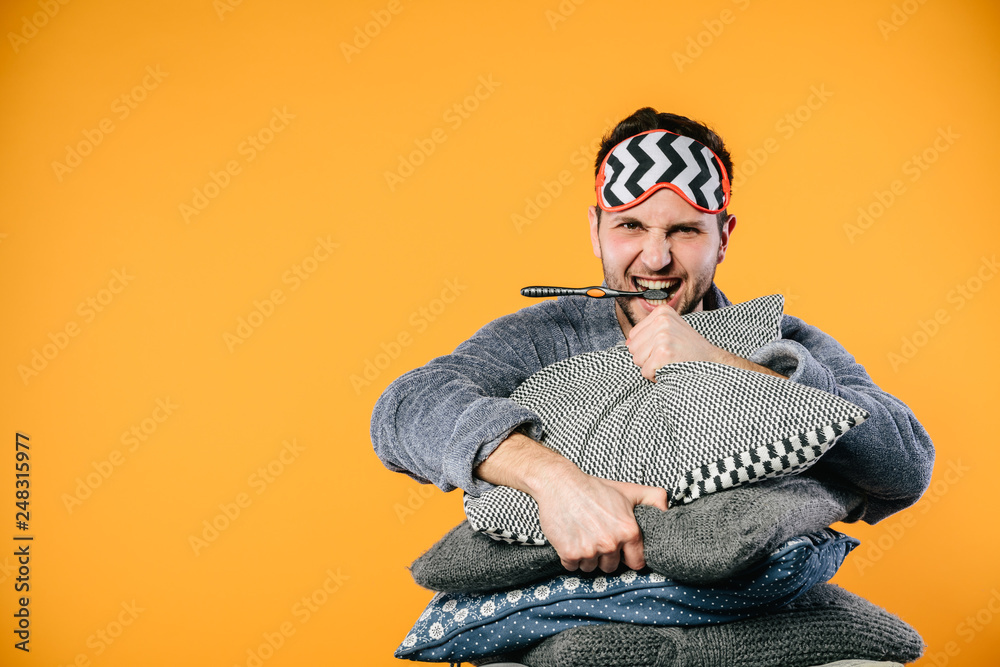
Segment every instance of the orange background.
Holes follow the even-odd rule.
[[[490,319],[528,304],[517,292],[525,284],[596,285],[602,277],[589,245],[585,209],[592,201],[593,143],[608,126],[644,104],[705,120],[724,135],[740,171],[731,208],[740,221],[716,281],[734,302],[781,291],[789,311],[835,336],[862,362],[880,385],[909,404],[936,441],[938,460],[932,490],[920,505],[877,526],[845,528],[864,541],[836,578],[840,584],[904,617],[930,645],[921,665],[996,665],[1000,650],[996,524],[996,413],[997,221],[992,209],[997,155],[999,9],[988,1],[617,3],[575,0],[511,3],[185,1],[153,3],[16,0],[0,8],[0,141],[0,271],[2,295],[0,502],[0,663],[19,665],[247,665],[266,635],[293,629],[263,665],[397,664],[391,654],[431,595],[411,581],[406,565],[462,517],[460,499],[386,471],[371,451],[368,420],[379,393],[395,376],[451,349]],[[14,438],[17,430],[31,437],[31,653],[13,650]],[[859,206],[873,217],[858,228]]]

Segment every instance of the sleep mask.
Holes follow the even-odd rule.
[[[706,213],[718,213],[726,209],[730,198],[730,183],[724,167],[713,151],[696,140],[664,130],[651,130],[633,136],[619,143],[607,154],[598,172],[596,181],[597,203],[602,210],[612,212],[623,210],[639,204],[659,189],[666,188],[674,191],[695,208]]]

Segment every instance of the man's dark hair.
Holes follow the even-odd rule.
[[[614,146],[630,137],[649,130],[666,130],[696,140],[711,149],[718,157],[722,163],[727,175],[732,183],[733,166],[730,155],[721,137],[706,125],[683,116],[667,113],[660,113],[650,107],[643,107],[617,124],[603,139],[595,161],[595,178],[604,159]],[[728,213],[724,210],[716,215],[720,231],[728,217]],[[596,212],[600,222],[601,210],[599,206]]]

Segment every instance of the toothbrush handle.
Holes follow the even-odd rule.
[[[522,296],[538,298],[545,297],[575,295],[586,295],[586,289],[580,289],[540,286],[529,286],[521,289],[520,292]]]
[[[520,293],[524,296],[529,297],[543,297],[575,295],[586,296],[597,298],[601,298],[618,295],[616,291],[601,287],[569,288],[542,286],[530,286],[521,289]]]

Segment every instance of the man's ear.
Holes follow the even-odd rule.
[[[729,215],[728,219],[723,224],[720,233],[720,245],[717,260],[717,264],[722,262],[726,253],[731,235],[736,225],[737,220],[734,215]]]
[[[599,233],[598,210],[596,206],[591,206],[588,210],[588,216],[590,224],[590,234],[594,253],[597,258],[601,259],[601,251],[599,237]]]

